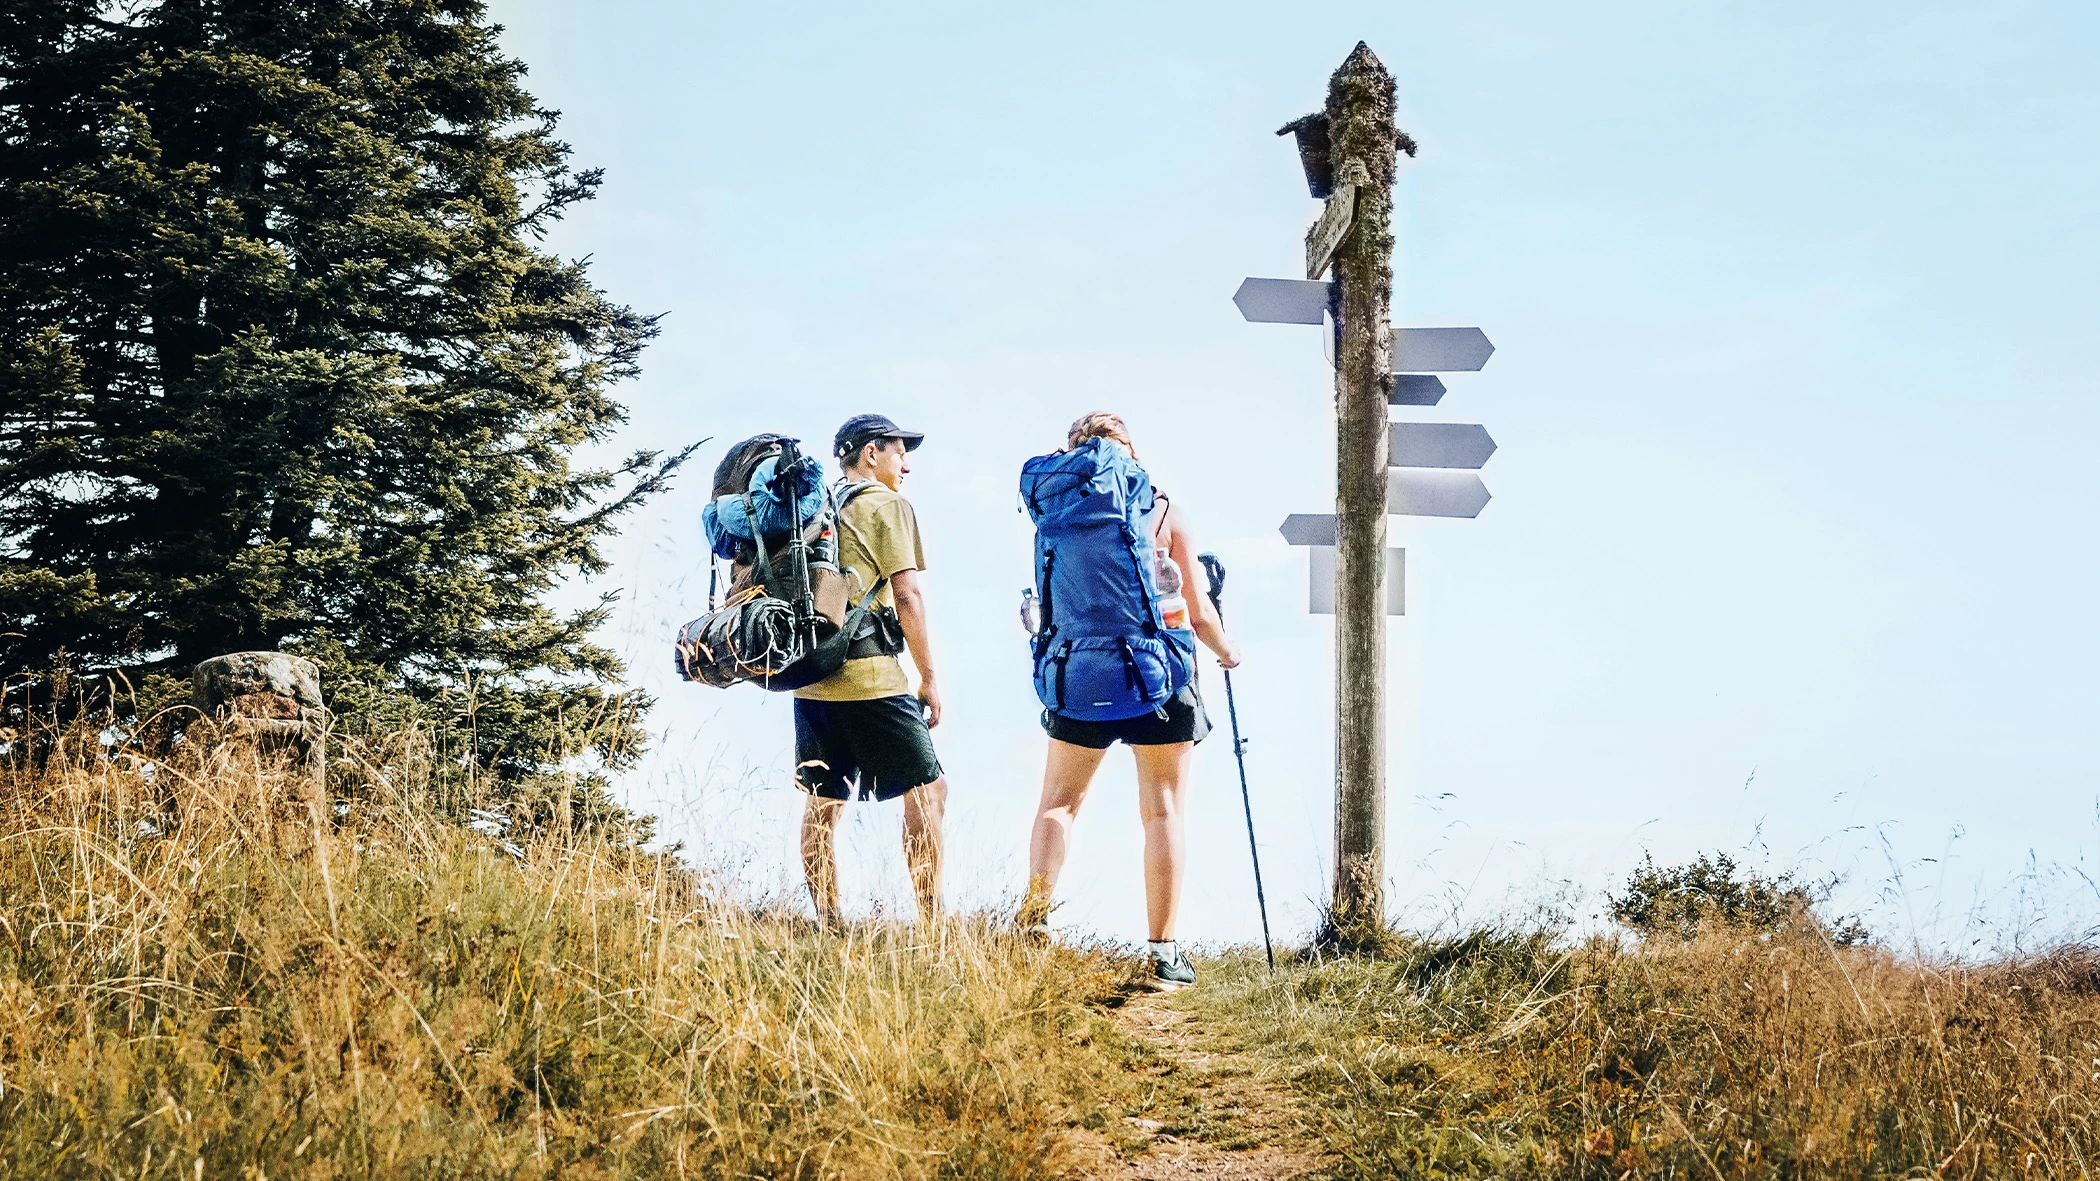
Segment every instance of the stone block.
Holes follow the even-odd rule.
[[[326,768],[323,743],[325,714],[321,696],[318,666],[309,659],[273,650],[225,654],[199,663],[193,671],[193,703],[200,712],[217,723],[224,734],[251,738],[262,751],[287,753],[299,767],[319,778]]]

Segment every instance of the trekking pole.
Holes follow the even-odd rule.
[[[1273,974],[1275,964],[1266,911],[1265,896],[1261,876],[1244,759],[1245,742],[1240,733],[1230,669],[1222,669],[1228,702],[1228,709],[1250,844],[1250,858],[1252,863],[1268,965]],[[1222,563],[1213,552],[1199,555],[1199,561],[1205,570],[1209,584],[1208,595],[1223,627],[1223,617],[1221,598],[1226,572]]]
[[[796,440],[784,438],[780,455],[776,463],[775,492],[783,495],[788,505],[791,525],[788,546],[790,574],[799,593],[793,604],[796,632],[808,649],[816,645],[816,612],[809,572],[808,553],[800,507],[800,469],[802,460]]]

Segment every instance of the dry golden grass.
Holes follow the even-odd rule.
[[[1217,983],[1190,998],[1200,1013],[1241,1032],[1245,1043],[1317,1102],[1305,1105],[1344,1177],[1517,1176],[1592,1178],[2090,1177],[2100,1162],[2100,960],[2088,948],[1980,967],[1924,964],[1870,948],[1838,948],[1804,924],[1774,936],[1711,928],[1693,939],[1632,945],[1601,939],[1570,949],[1544,936],[1479,932],[1458,940],[1414,943],[1391,962],[1328,962],[1267,976],[1258,957],[1237,957],[1211,971]]]
[[[1057,1174],[1065,1129],[1115,1090],[1130,1043],[1114,1034],[1096,1003],[1115,983],[1117,966],[1104,955],[1032,949],[973,920],[929,931],[872,924],[837,935],[715,894],[704,876],[585,837],[532,844],[515,858],[481,835],[432,819],[392,786],[417,778],[405,748],[372,756],[349,814],[320,825],[272,773],[230,757],[142,776],[137,758],[52,758],[43,769],[0,767],[0,1175],[11,1177],[1031,1177]]]
[[[431,816],[426,755],[406,733],[380,746],[336,752],[345,812],[322,819],[277,773],[224,753],[156,768],[125,752],[53,753],[30,768],[25,743],[0,748],[0,1176],[185,1178],[752,1177],[1047,1178],[1073,1169],[1072,1127],[1097,1130],[1120,1155],[1144,1151],[1124,1115],[1170,1112],[1182,1134],[1232,1145],[1250,1118],[1105,1017],[1132,967],[1106,954],[1026,946],[978,918],[928,931],[876,923],[828,934],[780,910],[750,906],[700,873],[587,835],[537,841],[519,850]],[[1297,963],[1271,977],[1251,952],[1202,963],[1205,985],[1170,1002],[1201,1017],[1211,1071],[1260,1073],[1236,1094],[1300,1096],[1296,1110],[1263,1110],[1260,1127],[1303,1126],[1333,1175],[1613,1178],[2091,1177],[2100,1160],[2100,959],[2088,948],[1978,966],[1924,963],[1872,948],[1833,946],[1808,922],[1766,935],[1713,926],[1691,938],[1567,943],[1545,933],[1478,932],[1453,941],[1393,940],[1388,959]]]

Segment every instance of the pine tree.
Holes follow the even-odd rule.
[[[599,186],[601,172],[572,170],[552,112],[536,106],[479,0],[0,0],[0,632],[0,666],[33,671],[60,659],[137,678],[237,649],[289,649],[321,658],[343,716],[415,707],[469,745],[466,765],[523,784],[572,755],[586,722],[602,756],[631,757],[640,697],[619,691],[620,661],[590,639],[607,606],[560,615],[545,600],[563,578],[604,569],[598,541],[684,457],[640,453],[610,471],[579,466],[573,456],[624,419],[607,388],[632,375],[657,322],[617,304],[539,242],[552,221]]]

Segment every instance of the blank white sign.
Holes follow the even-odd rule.
[[[1336,565],[1336,548],[1330,545],[1308,546],[1310,575],[1309,613],[1330,615],[1334,614]],[[1386,614],[1392,616],[1404,615],[1405,549],[1389,547],[1386,551],[1385,587],[1386,591]]]

